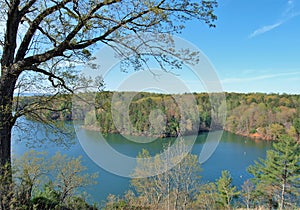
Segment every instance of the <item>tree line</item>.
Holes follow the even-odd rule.
[[[190,100],[191,94],[180,94],[174,95],[143,92],[139,93],[118,93],[107,91],[96,93],[94,106],[87,108],[83,103],[79,105],[82,113],[78,112],[72,115],[72,99],[71,95],[65,95],[52,102],[54,109],[41,110],[38,115],[43,117],[46,120],[84,120],[84,128],[98,130],[102,133],[120,133],[128,135],[138,135],[164,137],[177,136],[179,133],[183,135],[196,134],[202,131],[207,131],[213,129],[224,129],[233,133],[240,135],[268,140],[278,140],[281,135],[286,134],[294,138],[299,140],[300,132],[300,95],[276,94],[250,93],[246,94],[240,93],[225,93],[226,97],[226,103],[221,101],[216,110],[212,104],[211,96],[206,93],[194,93],[192,96],[195,101],[197,110],[185,101]],[[134,95],[128,107],[128,117],[124,116],[124,111],[122,105],[126,99],[127,94]],[[119,101],[112,101],[114,94],[120,94]],[[30,97],[23,97],[19,103],[21,105],[23,100],[34,100]],[[227,117],[224,123],[220,120],[225,112]]]

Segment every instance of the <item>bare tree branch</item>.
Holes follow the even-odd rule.
[[[36,17],[31,23],[29,28],[26,33],[20,46],[16,56],[15,61],[17,62],[24,58],[24,57],[26,54],[26,52],[34,34],[39,27],[39,24],[43,21],[45,17],[60,9],[61,8],[66,4],[73,0],[65,0],[61,2],[61,3],[48,8],[43,12]]]
[[[37,2],[37,0],[31,0],[29,1],[28,1],[24,7],[20,10],[20,15],[23,16],[27,13],[32,6],[33,4]]]
[[[64,88],[70,92],[71,93],[73,93],[73,90],[66,86],[68,85],[65,84],[65,80],[63,78],[59,77],[56,75],[52,73],[40,68],[36,66],[32,66],[31,69],[33,71],[44,74],[44,75],[48,76],[48,79],[51,83],[53,87],[58,87],[60,86]],[[56,84],[55,85],[54,79],[56,79],[61,83]]]

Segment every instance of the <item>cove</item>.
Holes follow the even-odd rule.
[[[87,168],[89,173],[99,172],[99,176],[97,180],[98,183],[85,189],[90,196],[89,200],[92,202],[101,202],[110,194],[118,195],[122,196],[130,187],[130,179],[118,176],[107,171],[95,164],[85,152],[81,146],[76,135],[67,139],[63,139],[66,143],[70,142],[72,143],[69,147],[65,147],[60,144],[53,143],[50,139],[55,139],[57,134],[46,129],[43,124],[21,118],[19,123],[23,125],[22,129],[14,128],[13,135],[12,150],[13,156],[18,157],[30,149],[38,151],[46,151],[49,156],[53,155],[57,152],[75,157],[82,156],[83,163]],[[223,135],[217,148],[213,154],[206,162],[201,165],[202,171],[200,174],[202,178],[202,182],[214,181],[220,177],[222,170],[229,170],[233,179],[233,184],[239,187],[250,177],[246,170],[248,166],[254,163],[259,157],[264,158],[267,150],[271,148],[271,143],[266,141],[256,140],[240,136],[227,132],[223,132]],[[159,138],[149,143],[140,143],[129,141],[121,135],[117,134],[109,134],[105,136],[107,143],[117,151],[125,155],[136,157],[138,153],[144,148],[150,151],[151,155],[163,151],[163,146],[175,140],[172,138]],[[197,137],[192,149],[193,154],[199,155],[206,139],[207,133],[200,133]],[[98,141],[100,135],[95,131],[88,131],[82,129],[81,133],[87,141]],[[143,142],[145,137],[139,137]],[[44,140],[41,144],[39,140]],[[72,127],[71,122],[68,126]]]

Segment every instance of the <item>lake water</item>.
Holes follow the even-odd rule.
[[[27,123],[24,130],[14,129],[12,151],[15,156],[21,155],[32,147],[36,150],[41,151],[47,151],[47,155],[53,155],[58,151],[69,156],[81,156],[85,165],[90,173],[99,172],[98,184],[87,188],[86,190],[91,196],[90,200],[93,202],[99,202],[103,200],[110,194],[121,195],[130,188],[130,179],[118,176],[104,170],[92,161],[82,148],[76,136],[63,139],[67,142],[72,142],[71,146],[67,148],[60,144],[56,144],[48,140],[43,141],[41,144],[39,140],[56,138],[58,134],[56,134],[47,129],[40,123],[32,122],[22,118],[20,124]],[[222,170],[229,170],[233,178],[233,184],[239,186],[247,179],[251,177],[246,171],[247,167],[260,157],[264,158],[266,154],[266,150],[271,147],[270,142],[255,140],[239,136],[226,132],[225,131],[217,148],[213,154],[206,162],[202,164],[202,170],[201,174],[203,182],[214,181],[220,177]],[[134,157],[145,147],[153,154],[162,151],[163,144],[173,139],[157,139],[156,141],[146,144],[141,144],[126,140],[123,136],[116,134],[111,134],[104,137],[110,146],[121,153]],[[192,149],[192,153],[199,155],[206,139],[207,133],[203,133],[198,136]],[[88,141],[98,141],[99,136],[97,132],[92,131],[81,130],[81,135]],[[69,126],[72,127],[71,123]]]

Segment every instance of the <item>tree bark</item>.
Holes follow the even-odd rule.
[[[0,194],[0,202],[3,209],[4,209],[7,202],[7,194],[9,194],[12,181],[11,164],[11,138],[12,128],[14,124],[14,118],[12,112],[13,94],[15,85],[17,80],[17,76],[8,74],[8,69],[2,67],[2,73],[0,83],[0,175],[2,183],[1,182],[2,188]],[[6,201],[4,203],[4,197]]]
[[[286,160],[284,164],[283,177],[282,175],[283,180],[282,180],[283,182],[281,192],[281,197],[280,201],[279,208],[281,210],[284,208],[285,200],[286,183],[287,181],[287,165]]]
[[[13,123],[12,109],[13,91],[12,92],[6,89],[5,85],[1,84],[0,87],[0,111],[1,109],[0,116],[0,175],[3,175],[3,171],[2,168],[6,166],[8,163],[8,167],[10,165],[11,161],[11,134]]]
[[[5,118],[1,112],[0,117],[0,159],[0,175],[4,175],[5,173],[5,171],[7,167],[9,168],[11,163],[11,132],[12,128],[10,124],[2,120]]]

